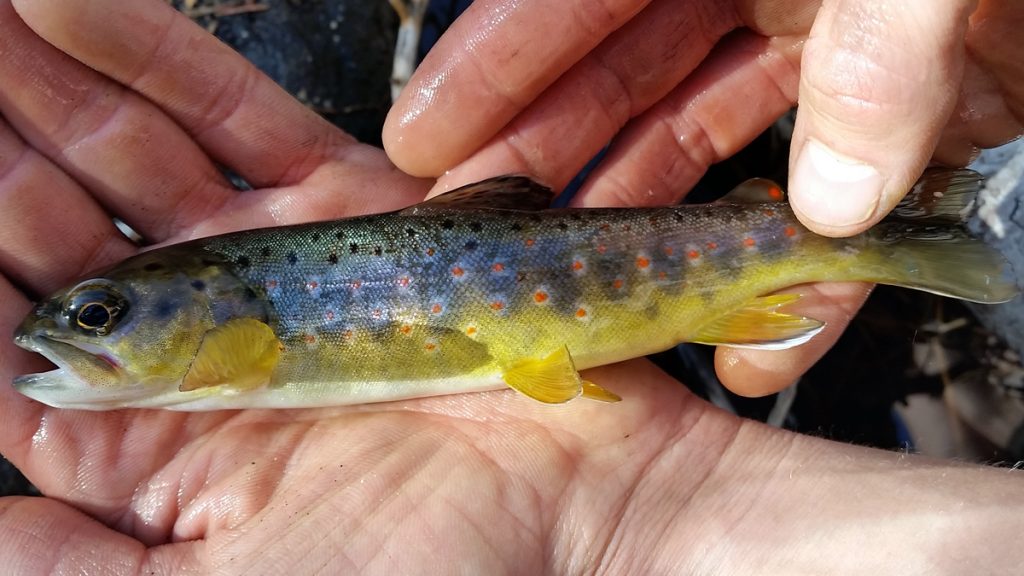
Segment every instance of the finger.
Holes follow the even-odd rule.
[[[963,40],[973,0],[832,0],[824,2],[804,50],[799,98],[800,104],[792,145],[790,186],[791,202],[800,220],[815,232],[835,236],[848,236],[861,232],[882,218],[906,193],[927,164],[956,103],[963,72]]]
[[[40,36],[78,60],[144,95],[177,121],[216,161],[233,168],[254,186],[282,186],[300,182],[327,159],[336,157],[340,150],[355,141],[299,103],[237,53],[213,37],[164,2],[153,0],[126,3],[115,0],[93,0],[74,2],[59,0],[26,1],[15,1],[19,13]]]
[[[825,328],[821,332],[805,344],[790,349],[775,351],[719,347],[716,351],[715,361],[716,371],[722,383],[735,393],[746,396],[757,397],[777,392],[794,383],[834,345],[870,293],[872,285],[861,283],[821,283],[796,287],[782,292],[802,294],[802,298],[795,304],[787,307],[786,312],[813,318],[825,323]]]
[[[0,531],[5,535],[0,544],[0,572],[7,574],[63,574],[96,573],[115,575],[143,574],[158,575],[203,572],[199,542],[187,542],[148,549],[140,542],[113,530],[67,505],[47,498],[0,497]]]
[[[49,293],[75,277],[133,253],[136,249],[115,227],[111,219],[80,186],[57,167],[21,141],[5,122],[0,118],[0,272],[35,295]],[[61,207],[59,212],[54,211],[55,203]]]
[[[481,150],[440,178],[434,191],[440,191],[498,173],[526,173],[557,189],[563,186],[632,118],[655,103],[698,66],[722,35],[739,23],[719,3],[703,2],[680,3],[670,0],[657,0],[580,61],[518,116]]]
[[[439,175],[469,156],[603,39],[639,12],[651,0],[568,0],[560,2],[489,0],[474,3],[441,38],[424,60],[387,117],[383,134],[385,147],[393,161],[405,171],[418,175]]]
[[[800,40],[792,37],[770,39],[749,33],[741,33],[724,40],[699,68],[665,98],[629,124],[616,139],[608,153],[573,200],[577,206],[620,206],[664,205],[677,202],[699,179],[710,165],[732,156],[766,129],[791,107],[797,92]]]
[[[150,103],[68,57],[39,38],[16,15],[8,1],[0,1],[0,97],[0,112],[31,146],[37,149],[86,187],[109,209],[150,239],[161,240],[195,223],[236,195],[204,153],[177,126]]]

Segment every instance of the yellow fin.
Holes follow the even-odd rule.
[[[582,397],[604,402],[616,402],[621,401],[621,397],[611,392],[596,384],[589,381],[583,380],[582,382]]]
[[[778,308],[799,300],[800,294],[777,294],[753,299],[738,309],[713,321],[699,330],[694,342],[713,345],[775,350],[788,348],[803,344],[823,329],[824,324],[818,320],[777,312]]]
[[[248,390],[267,384],[279,359],[282,346],[271,328],[263,322],[249,318],[232,320],[209,331],[205,334],[190,368],[179,387],[181,392],[222,385],[227,385],[238,390]]]
[[[538,401],[551,404],[564,403],[577,397],[582,393],[584,385],[575,367],[567,347],[563,346],[542,359],[530,359],[519,361],[508,369],[502,376],[504,381],[512,388]]]

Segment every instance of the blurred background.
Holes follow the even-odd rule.
[[[713,349],[698,345],[683,345],[652,358],[699,396],[733,413],[808,434],[875,447],[1015,467],[1024,459],[1024,303],[1019,299],[1004,305],[981,307],[926,294],[879,286],[835,347],[798,382],[778,395],[756,399],[739,398],[724,389],[713,374]],[[468,5],[470,0],[431,0],[428,4],[380,0],[173,0],[170,4],[241,53],[308,107],[365,143],[381,146],[380,131],[392,99],[392,71],[410,70]],[[973,166],[990,179],[971,227],[1010,256],[1020,275],[1024,268],[1024,210],[1017,210],[1024,197],[1024,145],[1020,141],[983,154]],[[793,115],[789,113],[736,156],[712,168],[689,196],[687,202],[711,201],[749,177],[767,177],[785,183]],[[18,471],[0,457],[0,495],[38,493]],[[569,195],[588,173],[585,169],[564,194]],[[400,55],[396,65],[396,42]]]

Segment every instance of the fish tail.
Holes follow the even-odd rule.
[[[1020,292],[1009,264],[1000,252],[969,233],[965,225],[982,183],[981,175],[969,170],[932,169],[927,171],[902,202],[881,222],[866,233],[871,252],[880,257],[869,266],[876,282],[911,288],[979,303],[995,303],[1008,301]]]

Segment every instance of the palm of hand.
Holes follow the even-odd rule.
[[[51,499],[0,499],[0,532],[13,535],[4,553],[16,573],[47,567],[135,571],[220,568],[232,572],[364,568],[425,569],[427,560],[457,562],[480,574],[513,567],[527,571],[583,569],[607,562],[650,561],[666,550],[621,551],[629,523],[669,502],[673,513],[644,520],[646,535],[668,527],[729,445],[740,422],[712,412],[645,361],[597,370],[589,377],[619,390],[628,399],[614,406],[578,401],[563,407],[542,406],[509,392],[456,396],[358,408],[192,414],[145,411],[90,413],[48,409],[19,396],[8,386],[0,387],[0,447]],[[180,61],[152,60],[140,73],[134,53],[115,58],[76,54],[109,78],[67,58],[28,30],[8,4],[0,3],[0,53],[18,45],[24,59],[0,58],[2,85],[31,87],[1,95],[0,136],[0,180],[0,222],[10,238],[0,256],[0,333],[10,334],[29,306],[25,293],[44,294],[90,269],[128,255],[136,249],[115,232],[107,214],[119,215],[156,242],[247,227],[323,218],[408,204],[423,195],[428,184],[396,173],[380,152],[354,144],[259,77],[229,110],[217,110],[217,95],[165,92],[152,88],[194,73]],[[0,381],[43,368],[40,359],[0,341]],[[206,82],[244,85],[246,64],[208,38],[201,39],[223,59]],[[235,193],[214,168],[213,158],[235,168],[262,189],[243,194]],[[52,218],[52,205],[35,190],[48,190],[61,200],[63,217]],[[166,43],[193,32],[168,23]],[[254,129],[244,119],[273,116],[282,119]],[[680,460],[692,445],[689,467],[680,479]],[[148,102],[113,81],[137,85]],[[268,158],[263,142],[274,142],[277,153]],[[60,555],[51,556],[55,542],[64,542]]]

